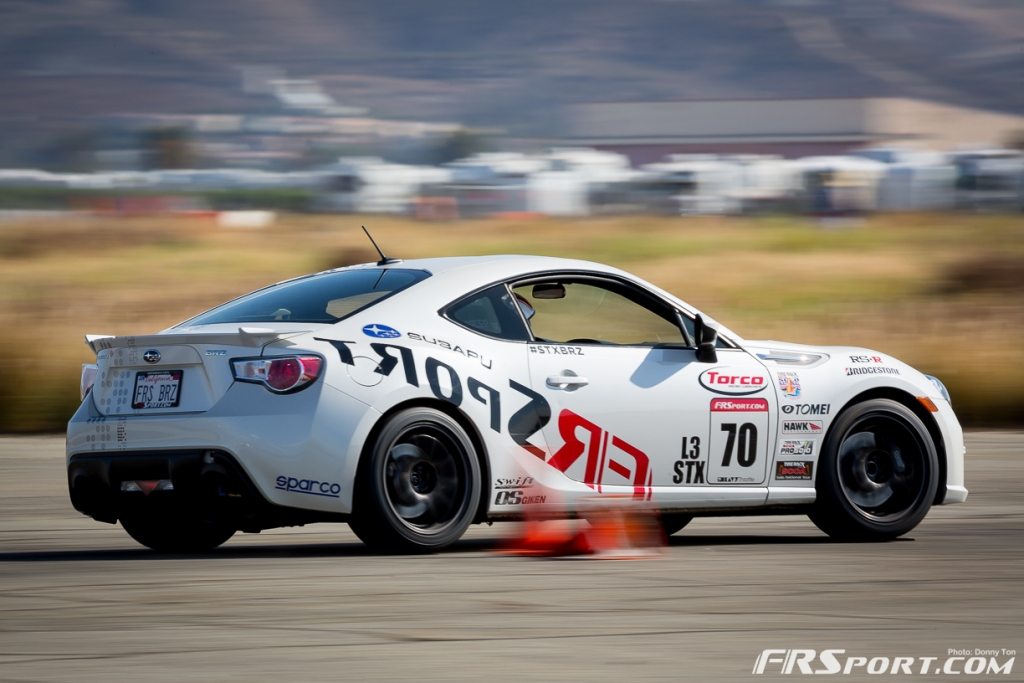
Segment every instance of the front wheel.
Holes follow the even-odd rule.
[[[826,439],[820,456],[816,481],[817,499],[809,518],[822,530],[836,539],[864,541],[890,540],[909,532],[923,519],[935,497],[938,484],[938,457],[931,436],[919,417],[904,405],[888,399],[875,399],[854,405],[839,416]]]
[[[413,408],[398,413],[385,424],[360,470],[354,512],[350,525],[358,537],[371,547],[385,551],[428,552],[438,550],[458,540],[475,517],[481,494],[480,467],[472,441],[458,422],[443,412],[430,408]]]

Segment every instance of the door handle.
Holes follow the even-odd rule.
[[[549,376],[546,381],[547,385],[552,388],[572,390],[589,384],[589,379],[576,375],[570,371],[566,371],[562,374]]]

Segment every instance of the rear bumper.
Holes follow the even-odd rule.
[[[342,516],[351,512],[352,486],[363,442],[380,414],[342,392],[321,383],[309,390],[290,395],[273,395],[258,385],[234,384],[215,407],[204,413],[104,416],[97,411],[90,394],[69,422],[66,446],[69,483],[81,475],[105,488],[129,479],[172,479],[177,472],[187,483],[208,464],[201,462],[208,452],[220,466],[252,490],[252,497],[276,506]],[[313,495],[312,484],[326,484],[329,495]]]
[[[328,520],[345,521],[344,515],[304,510],[276,505],[266,500],[232,456],[222,451],[206,449],[157,451],[80,453],[71,456],[68,466],[68,485],[72,505],[79,511],[100,521],[114,523],[128,510],[142,508],[164,508],[168,514],[183,513],[230,521],[238,530],[249,531]],[[174,489],[153,491],[147,494],[139,490],[123,491],[124,482],[169,480]]]

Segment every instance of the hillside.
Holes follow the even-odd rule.
[[[558,133],[558,108],[565,103],[600,100],[901,94],[1024,113],[1024,3],[995,0],[866,0],[862,2],[710,0],[522,0],[511,4],[473,0],[392,0],[376,3],[354,0],[265,0],[159,3],[142,0],[9,0],[0,6],[0,124],[11,150],[57,126],[122,111],[203,112],[257,112],[276,108],[274,100],[241,91],[241,67],[266,64],[284,69],[290,78],[315,78],[341,104],[367,107],[377,116],[462,121],[542,134]]]

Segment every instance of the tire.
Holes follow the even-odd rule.
[[[888,399],[875,399],[856,404],[842,413],[831,428],[819,457],[816,484],[817,498],[809,518],[823,531],[835,539],[850,541],[883,541],[899,537],[916,527],[927,513],[936,494],[939,469],[936,448],[928,431],[920,418],[904,405]]]
[[[660,524],[666,536],[671,536],[678,532],[688,525],[692,520],[693,516],[680,513],[662,513],[660,516]]]
[[[373,549],[391,552],[432,552],[446,547],[459,539],[475,517],[481,494],[481,478],[480,465],[472,441],[458,422],[448,415],[436,409],[421,407],[400,411],[385,424],[360,468],[351,528],[361,540]]]
[[[221,522],[175,514],[164,514],[142,511],[131,511],[123,514],[120,519],[121,525],[132,538],[141,544],[155,551],[165,553],[192,553],[209,551],[223,544],[235,534],[236,529]]]

